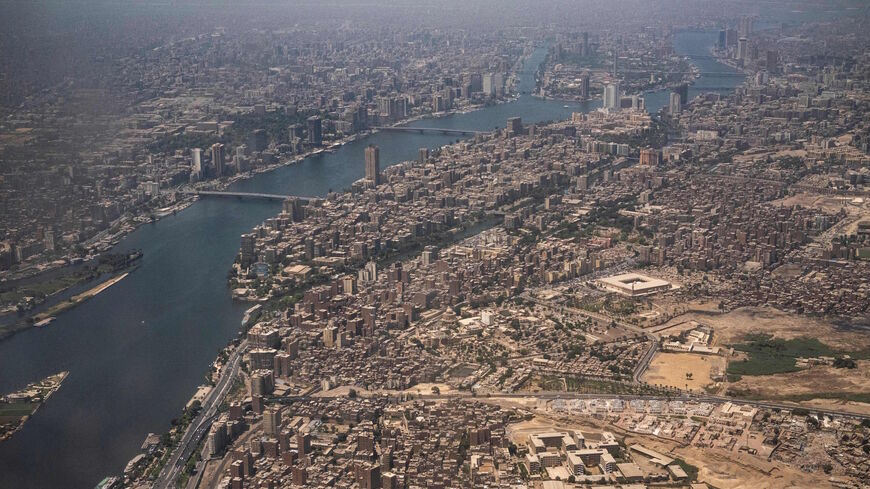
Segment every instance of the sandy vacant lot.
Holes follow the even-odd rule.
[[[854,413],[870,416],[870,404],[864,403],[841,400],[829,399],[812,399],[812,400],[801,402],[800,405],[814,408],[832,410]]]
[[[795,205],[820,209],[832,213],[836,213],[845,208],[847,212],[854,213],[860,212],[860,208],[848,204],[841,198],[824,195],[805,193],[798,193],[778,200],[771,201],[770,205],[775,206],[784,206],[789,207]]]
[[[870,361],[858,361],[855,369],[839,369],[829,366],[816,366],[796,372],[780,374],[755,376],[744,376],[740,381],[730,384],[734,388],[771,398],[819,393],[841,392],[846,393],[865,393],[870,392]]]
[[[747,333],[764,332],[778,338],[787,339],[802,337],[813,337],[835,349],[846,351],[855,351],[870,347],[870,336],[866,332],[839,330],[829,322],[783,312],[772,308],[760,307],[739,308],[726,314],[687,313],[673,319],[667,324],[675,324],[685,321],[694,320],[714,328],[713,344],[722,346],[740,342]]]
[[[711,369],[714,365],[722,372],[725,367],[725,358],[716,356],[687,353],[663,353],[659,352],[653,359],[643,377],[643,381],[653,384],[660,384],[683,389],[688,385],[688,389],[699,390],[713,383],[711,376]],[[686,378],[687,373],[693,374],[691,379]]]

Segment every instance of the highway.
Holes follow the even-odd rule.
[[[217,383],[202,404],[202,409],[190,424],[176,447],[155,481],[152,487],[156,489],[166,489],[175,486],[175,483],[188,459],[191,457],[203,438],[219,415],[218,409],[231,388],[234,380],[238,374],[242,356],[247,346],[247,340],[243,340],[229,357]]]

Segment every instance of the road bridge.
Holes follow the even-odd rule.
[[[216,191],[194,190],[190,190],[181,192],[188,195],[197,195],[203,197],[217,197],[245,199],[273,200],[282,202],[290,198],[295,198],[299,200],[303,203],[307,203],[315,198],[307,197],[287,195],[262,193],[236,192],[228,191]]]
[[[671,75],[692,75],[697,74],[705,76],[732,78],[744,78],[748,77],[744,73],[727,71],[706,71],[694,72],[690,71],[680,72],[670,72],[660,73],[653,71],[652,74]],[[638,70],[634,73],[650,73],[650,70]]]
[[[397,126],[377,126],[373,128],[380,131],[393,132],[416,133],[422,134],[426,133],[435,134],[451,135],[472,136],[479,134],[483,134],[486,132],[480,131],[445,128],[423,127]]]

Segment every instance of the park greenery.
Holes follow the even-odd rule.
[[[754,333],[747,336],[744,343],[732,345],[735,350],[745,353],[747,357],[741,361],[733,361],[729,363],[727,371],[729,378],[737,379],[744,375],[767,375],[800,371],[795,362],[799,358],[834,357],[833,367],[838,368],[854,369],[856,365],[855,359],[867,358],[869,351],[844,352],[835,350],[815,338],[804,337],[791,339],[774,338],[770,335],[765,333]]]

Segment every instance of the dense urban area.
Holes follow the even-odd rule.
[[[238,251],[217,261],[226,298],[245,309],[240,331],[229,338],[176,418],[141,434],[127,464],[95,478],[89,487],[264,489],[305,487],[351,489],[869,487],[870,471],[870,123],[870,64],[867,8],[858,2],[787,1],[783,12],[818,14],[782,19],[749,2],[545,2],[547,11],[527,15],[518,2],[418,6],[396,0],[390,8],[328,5],[298,17],[222,23],[207,17],[187,33],[180,23],[142,24],[89,56],[85,66],[31,73],[23,60],[10,56],[0,71],[0,309],[2,341],[60,330],[62,315],[81,313],[148,266],[151,251],[122,245],[139,227],[160,226],[206,202],[269,203],[271,215],[234,238]],[[0,447],[23,435],[80,374],[63,363],[0,397]],[[358,146],[345,166],[352,182],[274,191],[239,191],[239,184]],[[487,127],[452,126],[444,121],[524,104],[552,104],[569,118],[517,112]],[[428,134],[451,142],[415,148],[416,157],[393,161],[391,148],[371,142],[375,136],[418,137]],[[689,54],[676,48],[687,43],[710,42]],[[431,14],[431,24],[408,19]]]

